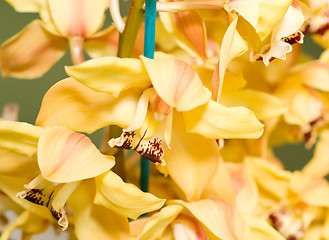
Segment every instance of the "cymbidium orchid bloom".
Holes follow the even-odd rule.
[[[64,54],[69,47],[74,65],[84,60],[83,52],[83,48],[92,55],[97,55],[101,48],[105,47],[106,43],[115,30],[114,26],[108,28],[100,32],[97,31],[102,27],[105,15],[104,12],[108,6],[108,0],[102,0],[98,1],[66,0],[60,1],[49,0],[25,1],[7,0],[18,12],[39,12],[42,20],[34,20],[20,32],[2,44],[0,55],[1,67],[3,76],[10,75],[19,78],[35,78],[39,77],[49,70]]]
[[[18,192],[17,197],[27,200],[32,203],[24,204],[29,212],[35,208],[33,203],[42,206],[41,210],[33,210],[36,212],[42,213],[49,218],[50,212],[64,231],[68,226],[68,219],[65,210],[65,204],[67,201],[74,212],[74,223],[79,225],[76,232],[80,239],[91,239],[79,231],[85,231],[81,225],[82,218],[90,223],[89,233],[93,233],[91,229],[102,229],[102,221],[119,221],[115,228],[111,229],[113,231],[109,236],[107,231],[102,231],[97,234],[103,239],[107,237],[113,236],[117,239],[124,235],[128,236],[128,223],[127,216],[131,218],[135,218],[147,211],[151,211],[157,209],[162,206],[164,200],[159,199],[152,195],[141,191],[135,186],[126,184],[115,174],[108,171],[114,166],[114,157],[101,154],[93,144],[89,138],[82,134],[73,132],[67,129],[59,127],[54,127],[45,129],[24,123],[2,121],[2,138],[1,147],[9,150],[32,156],[37,154],[37,163],[40,170],[39,175],[26,185],[27,190]],[[94,178],[102,174],[112,179],[119,178],[112,182],[111,192],[117,189],[112,208],[106,209],[94,205],[93,198],[95,195],[95,183]],[[13,186],[16,190],[23,187],[12,183],[17,180],[13,178],[12,182],[3,183],[5,191],[13,192]],[[80,193],[79,198],[83,195],[86,195],[85,201],[78,200],[77,198],[69,199],[71,194],[78,188]],[[135,200],[135,205],[127,202],[128,198]],[[86,217],[92,213],[98,213],[95,217]],[[125,209],[125,213],[121,214],[123,209]],[[18,183],[23,181],[18,178]],[[46,211],[47,207],[51,212]],[[135,206],[139,203],[138,207]]]
[[[128,93],[133,93],[139,95],[139,100],[132,102],[138,108],[130,113],[126,111],[116,116],[119,122],[125,123],[127,114],[135,115],[129,124],[119,124],[125,128],[120,138],[110,140],[110,145],[128,149],[133,149],[156,163],[166,164],[172,176],[176,181],[187,166],[191,168],[185,179],[178,183],[189,199],[196,198],[201,192],[207,182],[192,181],[201,188],[196,192],[190,187],[192,174],[201,171],[200,164],[202,164],[204,173],[211,179],[215,168],[218,164],[218,149],[213,139],[220,138],[258,138],[262,132],[262,126],[251,111],[242,107],[228,108],[211,100],[211,92],[203,86],[201,80],[191,66],[181,61],[171,59],[153,60],[145,58],[139,59],[125,59],[108,57],[88,61],[75,67],[67,67],[68,74],[89,87],[97,91],[110,93],[119,100]],[[51,125],[58,121],[64,122],[58,116],[45,114],[46,109],[42,106],[37,123],[43,127]],[[49,91],[52,93],[46,94],[44,101],[48,102],[47,106],[49,107],[56,102],[57,91]],[[70,117],[70,122],[74,120],[79,128],[84,126],[79,123],[80,119],[75,115]],[[102,117],[103,126],[114,123]],[[99,105],[91,104],[89,110]],[[61,112],[66,111],[65,106],[61,106]],[[72,99],[73,103],[80,99]],[[94,98],[87,102],[95,102]],[[77,131],[83,131],[83,128]]]
[[[260,194],[258,208],[259,216],[267,218],[274,228],[278,230],[286,239],[327,239],[328,225],[327,221],[328,217],[328,209],[329,183],[322,177],[317,174],[318,169],[312,168],[299,171],[291,172],[283,170],[259,158],[247,158],[246,163],[249,169],[256,180]],[[314,161],[318,161],[316,158]]]

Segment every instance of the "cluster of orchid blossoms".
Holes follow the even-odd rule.
[[[152,15],[157,15],[152,36],[152,18],[147,13],[149,0],[132,0],[128,18],[121,19],[117,0],[6,0],[17,12],[38,12],[41,19],[35,20],[1,45],[0,57],[2,74],[23,79],[38,78],[48,71],[69,48],[73,65],[64,67],[68,78],[59,81],[44,95],[35,125],[18,121],[14,104],[6,105],[0,123],[0,186],[1,240],[9,239],[14,229],[21,228],[23,240],[46,231],[50,226],[67,231],[70,239],[162,239],[281,240],[329,240],[329,184],[325,178],[329,171],[329,51],[329,2],[325,0],[212,0],[158,1]],[[288,171],[273,153],[273,148],[279,144],[304,142],[307,147],[315,146],[314,157],[300,170]],[[308,35],[325,50],[317,60],[302,52],[304,35]],[[101,146],[95,146],[85,133],[92,133],[104,127],[104,135]],[[145,54],[144,40],[154,42],[155,52]],[[106,12],[110,10],[114,24],[108,27],[103,26]],[[16,211],[17,218],[8,224],[5,214],[7,210]],[[148,185],[146,190],[140,184]]]

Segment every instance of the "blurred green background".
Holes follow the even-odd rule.
[[[54,67],[42,77],[34,80],[25,80],[10,78],[11,77],[4,78],[0,77],[0,110],[7,102],[16,102],[20,105],[19,116],[19,121],[27,122],[33,124],[34,124],[43,96],[46,92],[53,84],[62,79],[67,77],[65,72],[63,66],[72,64],[68,52],[60,61],[56,63]],[[11,6],[3,0],[0,0],[0,43],[2,43],[9,38],[18,32],[32,20],[38,18],[38,14],[26,13],[16,13]],[[311,158],[313,149],[308,150],[304,148],[303,144],[299,144],[295,145],[288,145],[279,147],[275,149],[275,153],[284,163],[287,169],[292,170],[299,169]],[[305,52],[315,57],[319,56],[322,49],[313,43],[310,38],[306,38],[304,46]],[[99,144],[101,136],[101,130],[92,135],[92,138],[95,144]],[[126,8],[121,11],[124,16],[127,12],[128,2],[125,3]],[[107,20],[107,25],[110,24],[110,18],[108,15]]]

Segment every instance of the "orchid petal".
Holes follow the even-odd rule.
[[[171,143],[171,149],[167,149],[164,156],[166,163],[166,167],[169,174],[182,190],[185,193],[186,199],[190,201],[199,199],[202,193],[208,184],[215,175],[219,162],[218,146],[214,140],[207,139],[197,134],[188,133],[184,130],[183,121],[179,115],[175,113],[173,121],[173,129]],[[198,175],[198,179],[194,177]]]
[[[75,233],[78,238],[82,240],[97,239],[106,239],[129,240],[129,225],[127,217],[117,213],[105,207],[93,204],[93,200],[95,193],[95,181],[86,180],[73,193],[69,200],[70,207],[73,209],[74,215],[73,214],[74,219]]]
[[[175,220],[182,210],[182,206],[175,205],[171,205],[171,206],[164,207],[160,212],[155,214],[150,217],[144,228],[142,233],[138,236],[137,240],[153,240],[160,239],[166,228]]]
[[[0,121],[0,147],[6,149],[13,151],[17,153],[25,155],[30,157],[35,154],[37,150],[37,146],[39,138],[42,132],[42,128],[26,123],[22,122],[4,121]]]
[[[4,76],[10,75],[17,78],[36,78],[41,76],[51,68],[55,62],[57,62],[64,54],[68,46],[67,41],[63,38],[56,36],[49,32],[44,28],[39,20],[35,20],[28,25],[20,32],[3,43],[0,52],[0,60],[3,77]]]
[[[299,172],[294,172],[290,183],[290,187],[300,198],[304,202],[312,206],[327,207],[329,206],[329,184],[327,180],[321,177],[303,174]]]
[[[202,200],[196,201],[190,203],[181,201],[175,201],[188,209],[210,232],[219,239],[232,240],[240,240],[247,239],[246,236],[248,232],[248,225],[244,221],[235,208],[231,205],[223,200],[217,199],[206,199]]]
[[[297,74],[296,78],[298,78],[302,80],[304,84],[308,86],[317,90],[328,92],[329,92],[329,80],[328,82],[329,76],[329,66],[327,63],[315,62],[311,62],[310,64],[306,64],[302,66],[302,69],[295,74]]]
[[[23,0],[5,0],[18,12],[38,12],[46,6],[46,0],[27,0],[29,1]]]
[[[82,134],[73,132],[67,129],[57,127],[45,129],[39,140],[38,149],[38,163],[42,174],[44,178],[50,181],[60,183],[78,181],[80,180],[94,177],[108,170],[114,166],[114,157],[101,154],[88,137]]]
[[[184,112],[184,120],[186,123],[186,127],[189,132],[194,133],[198,133],[208,138],[218,139],[235,138],[258,138],[262,134],[263,130],[263,125],[256,118],[253,112],[246,108],[242,107],[238,107],[228,108],[212,100],[211,99],[208,103],[187,112]]]
[[[242,218],[247,222],[250,227],[250,230],[248,235],[248,239],[257,240],[271,239],[276,240],[285,240],[285,238],[277,231],[272,227],[264,220],[260,218],[252,216],[253,215],[242,214]]]
[[[71,78],[68,78],[57,83],[51,87],[44,97],[39,114],[36,121],[36,125],[44,127],[59,126],[63,126],[75,131],[91,133],[103,127],[114,124],[124,127],[128,126],[133,118],[136,110],[136,107],[140,94],[132,91],[127,91],[116,98],[106,93],[97,92],[83,85]]]
[[[149,193],[145,193],[135,186],[136,185],[124,183],[120,177],[111,171],[100,176],[96,177],[96,184],[97,188],[94,203],[105,206],[111,210],[124,215],[130,218],[135,219],[142,214],[159,209],[163,205],[165,201],[164,199],[160,199]]]
[[[286,107],[284,103],[278,98],[267,93],[259,91],[248,89],[238,91],[234,92],[222,96],[221,101],[222,104],[228,107],[243,106],[249,109],[255,113],[256,117],[260,120],[264,120],[280,116],[286,111]]]
[[[38,165],[37,164],[37,160],[35,156],[31,157],[25,156],[9,150],[0,148],[0,166],[2,166],[0,169],[0,174],[3,175],[11,176],[16,177],[23,177],[32,178],[37,175],[38,175],[39,171]]]
[[[59,31],[64,36],[84,36],[88,37],[94,33],[100,28],[103,23],[104,17],[104,12],[107,7],[107,0],[99,0],[95,1],[85,0],[48,0],[50,11],[53,19],[56,26]]]
[[[190,65],[184,62],[177,60],[165,59],[157,60],[153,60],[143,57],[141,57],[152,82],[154,88],[158,95],[169,105],[176,108],[179,111],[187,111],[207,102],[211,96],[211,92],[203,86],[200,78]]]
[[[218,86],[218,89],[213,90],[213,93],[217,91],[216,100],[217,101],[221,100],[220,99],[223,83],[225,74],[227,67],[229,64],[234,58],[239,56],[243,54],[248,48],[247,44],[246,43],[239,34],[236,29],[238,17],[237,17],[233,15],[234,19],[229,26],[226,32],[225,33],[222,43],[220,52],[219,71],[219,77],[217,80],[220,82],[216,84],[212,84],[215,86]]]
[[[316,144],[316,145],[312,159],[308,162],[302,170],[302,172],[308,175],[318,176],[321,177],[325,177],[329,172],[329,150],[328,146],[329,142],[329,130],[325,130],[320,133],[320,137]]]
[[[48,209],[44,207],[16,197],[16,194],[21,191],[22,191],[24,185],[27,181],[27,179],[26,178],[16,177],[6,176],[0,175],[0,190],[6,194],[10,199],[25,209],[37,215],[46,219],[52,219],[52,217]]]
[[[291,178],[290,172],[284,171],[280,169],[276,166],[262,159],[254,157],[245,157],[245,161],[249,170],[252,174],[256,181],[258,185],[262,187],[262,189],[266,190],[266,193],[270,194],[277,197],[277,198],[282,199],[286,197],[288,193],[289,189],[289,182]],[[277,191],[278,188],[281,191]]]
[[[191,11],[183,11],[185,12],[170,13],[166,13],[160,12],[159,14],[161,21],[163,25],[167,31],[175,36],[178,45],[191,54],[199,56],[204,60],[207,58],[206,53],[206,32],[205,25],[201,17],[197,12]]]
[[[141,61],[136,59],[128,59],[113,57],[105,57],[103,58],[93,59],[85,62],[79,65],[70,67],[66,67],[66,72],[75,79],[85,85],[97,91],[109,93],[117,98],[121,92],[130,88],[135,88],[143,90],[152,86],[145,68]]]

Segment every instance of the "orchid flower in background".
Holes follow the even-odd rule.
[[[102,238],[113,236],[129,236],[127,216],[133,219],[146,212],[155,210],[161,207],[164,201],[148,193],[144,193],[134,186],[125,183],[117,176],[109,170],[114,166],[114,157],[101,154],[88,138],[82,134],[73,132],[65,128],[55,127],[43,129],[25,123],[1,121],[2,130],[1,147],[10,151],[31,156],[38,156],[31,159],[33,166],[39,168],[39,175],[32,180],[29,184],[25,185],[26,190],[17,193],[17,197],[27,200],[32,203],[23,203],[17,200],[28,211],[43,213],[49,219],[50,213],[57,220],[60,227],[64,230],[68,227],[68,217],[64,209],[67,201],[74,213],[73,221],[76,226],[75,233],[81,239],[90,239],[90,234],[96,234],[90,229],[95,228],[99,230],[103,229],[102,225],[104,220],[116,222],[111,229],[99,231],[97,234]],[[93,198],[96,188],[94,178],[100,175],[117,180],[112,182],[112,192],[117,188],[112,208],[107,209],[94,205]],[[18,183],[27,178],[1,176],[1,186],[4,191],[13,194],[13,191],[23,187]],[[84,225],[86,221],[90,223],[89,235],[85,234],[86,229]],[[76,189],[81,193],[71,198],[70,197]],[[37,209],[34,204],[41,205],[41,210]],[[134,200],[135,205],[130,203],[128,199]],[[95,217],[89,217],[91,213],[96,213]],[[13,161],[17,161],[21,158],[13,159]],[[81,195],[85,196],[82,202]],[[126,209],[123,215],[122,209]]]
[[[108,0],[102,0],[98,1],[66,0],[60,1],[48,0],[26,1],[8,0],[7,2],[13,6],[17,12],[38,12],[42,20],[34,20],[29,24],[20,32],[3,43],[1,47],[0,56],[2,75],[5,76],[9,75],[19,78],[36,78],[41,76],[49,70],[64,54],[69,47],[73,64],[77,64],[84,61],[83,50],[92,56],[96,55],[104,48],[115,48],[114,44],[107,46],[109,39],[112,39],[116,30],[114,26],[109,27],[100,32],[99,31],[103,24],[105,16],[105,11],[108,7]],[[111,50],[114,55],[116,50]]]

